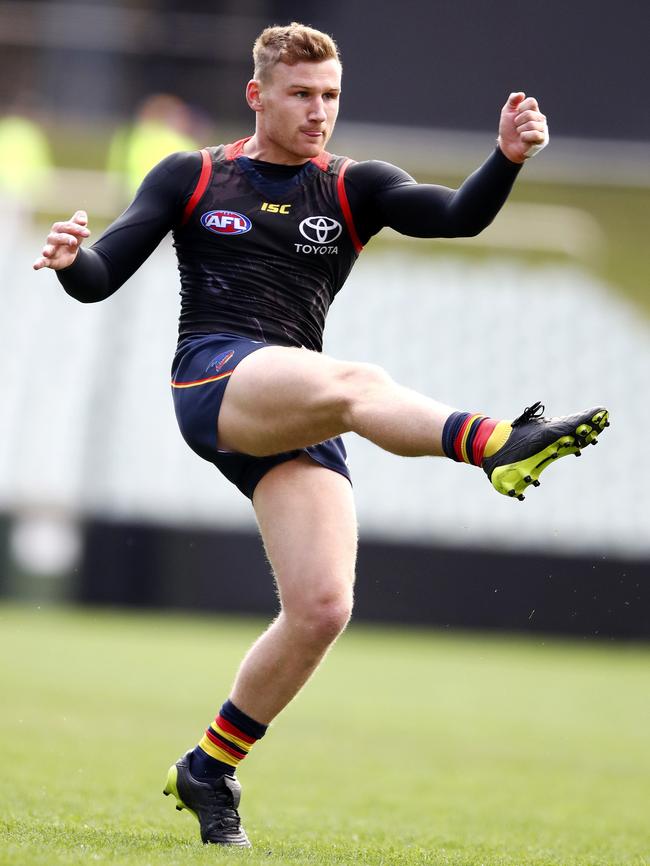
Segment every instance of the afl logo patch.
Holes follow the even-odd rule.
[[[332,218],[325,216],[314,216],[304,219],[299,225],[300,234],[312,243],[323,244],[331,243],[341,235],[342,227],[340,223]]]
[[[237,235],[242,234],[251,230],[252,226],[251,220],[246,216],[237,212],[226,210],[216,210],[205,213],[201,216],[201,224],[210,231],[222,235]]]

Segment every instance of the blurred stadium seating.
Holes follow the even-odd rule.
[[[511,417],[540,398],[552,415],[603,402],[612,412],[612,428],[581,460],[566,459],[522,505],[496,495],[479,472],[441,460],[400,460],[350,435],[348,445],[363,539],[417,549],[422,547],[554,556],[612,557],[647,569],[650,561],[650,468],[640,457],[649,423],[650,327],[645,251],[650,175],[649,130],[635,90],[642,53],[633,48],[648,30],[638,21],[627,29],[625,51],[608,22],[616,8],[592,16],[585,0],[567,6],[552,0],[536,13],[536,27],[527,32],[527,49],[555,49],[554,63],[529,65],[520,40],[506,52],[515,0],[471,13],[475,25],[451,40],[470,5],[465,1],[401,17],[402,39],[394,42],[384,20],[394,12],[366,1],[343,8],[307,2],[223,3],[215,15],[199,0],[118,3],[0,2],[0,102],[4,114],[17,87],[33,92],[53,151],[49,177],[23,201],[0,201],[0,353],[4,387],[0,426],[0,594],[28,594],[30,573],[59,579],[32,584],[34,595],[76,594],[74,571],[84,553],[78,530],[99,519],[124,525],[255,533],[249,502],[185,446],[176,427],[167,377],[176,336],[179,278],[168,241],[116,296],[97,306],[81,306],[63,294],[54,276],[29,270],[51,219],[86,207],[96,233],[124,206],[118,177],[105,170],[109,140],[149,93],[173,92],[197,112],[198,134],[225,140],[246,134],[250,123],[240,90],[250,71],[249,44],[264,23],[300,17],[339,36],[346,67],[345,113],[331,148],[358,158],[383,158],[402,165],[422,179],[454,183],[490,152],[498,105],[516,78],[544,98],[551,120],[552,146],[530,167],[497,222],[478,238],[447,243],[408,241],[386,232],[370,245],[331,311],[325,349],[338,357],[379,362],[399,381],[456,406]],[[574,54],[556,40],[558,13],[563,17],[563,37],[588,38],[591,49],[577,70]],[[437,68],[432,76],[428,31],[421,16],[436,18]],[[427,74],[433,82],[422,90],[409,86]],[[382,46],[390,46],[390,75],[383,64]],[[600,62],[605,49],[619,59],[608,66]],[[154,556],[132,567],[157,569]]]
[[[397,240],[366,252],[332,309],[325,348],[335,356],[378,362],[401,382],[448,403],[510,417],[540,398],[551,414],[563,414],[591,404],[605,403],[612,411],[612,428],[581,462],[570,459],[544,477],[542,489],[530,493],[524,506],[496,496],[479,472],[442,461],[399,459],[351,435],[348,442],[362,530],[382,537],[579,551],[589,547],[633,555],[650,554],[647,520],[650,513],[650,467],[636,459],[638,432],[650,426],[650,407],[639,397],[650,378],[650,326],[630,305],[575,262],[532,265],[498,253],[479,262],[435,250],[435,243],[421,242],[420,252]],[[6,509],[43,505],[79,512],[187,524],[253,526],[248,503],[185,445],[176,429],[167,376],[174,344],[178,301],[177,275],[171,245],[166,243],[118,295],[99,305],[83,306],[63,295],[53,274],[33,274],[25,266],[42,240],[35,234],[20,239],[20,254],[4,255],[3,315],[0,327],[5,386],[0,443],[0,506]],[[468,347],[459,360],[456,346]]]

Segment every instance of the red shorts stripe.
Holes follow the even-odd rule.
[[[221,380],[222,379],[231,375],[234,370],[230,370],[208,378],[186,382],[180,382],[173,380],[170,383],[173,388],[180,389],[194,387],[205,384]]]

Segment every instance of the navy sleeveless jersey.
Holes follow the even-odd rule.
[[[329,306],[346,279],[361,249],[346,197],[343,179],[349,159],[324,153],[303,166],[289,178],[278,181],[265,179],[241,150],[247,139],[231,144],[209,148],[204,159],[204,193],[199,187],[187,206],[184,220],[173,232],[181,280],[181,309],[179,339],[192,335],[210,333],[230,333],[270,343],[321,350],[324,325]]]

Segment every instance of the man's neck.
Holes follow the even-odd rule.
[[[304,165],[310,161],[313,157],[305,157],[303,158],[285,151],[279,151],[276,147],[271,144],[264,144],[256,133],[244,144],[242,153],[251,159],[282,165]]]

